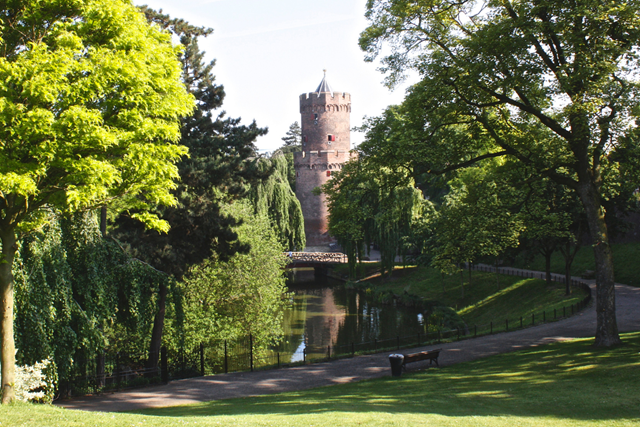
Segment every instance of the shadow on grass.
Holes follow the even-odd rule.
[[[405,375],[400,379],[385,378],[285,394],[209,402],[202,404],[139,411],[133,412],[157,416],[187,417],[221,415],[287,415],[329,412],[370,412],[436,414],[453,417],[464,416],[503,416],[554,417],[596,421],[639,418],[640,401],[640,333],[624,334],[624,345],[610,349],[593,348],[589,339],[549,345],[462,364],[440,370],[434,369]]]

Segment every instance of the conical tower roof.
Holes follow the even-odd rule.
[[[326,70],[322,70],[324,71],[324,76],[320,84],[316,90],[315,92],[320,93],[325,92],[329,92],[329,93],[333,92],[330,86],[327,81],[326,76]]]

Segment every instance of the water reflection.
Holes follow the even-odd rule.
[[[345,347],[378,340],[392,339],[399,335],[406,336],[424,332],[423,316],[419,310],[405,307],[379,304],[363,293],[352,290],[347,290],[342,282],[323,276],[315,276],[313,269],[296,269],[289,287],[292,297],[291,304],[284,314],[284,342],[278,350],[283,354],[291,355],[287,360],[294,362],[302,360],[304,349],[309,357],[320,357],[327,352],[327,347]]]

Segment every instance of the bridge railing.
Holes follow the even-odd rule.
[[[291,259],[292,263],[348,263],[347,255],[343,253],[335,252],[287,252],[286,255]]]

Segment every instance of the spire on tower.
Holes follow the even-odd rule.
[[[322,71],[324,72],[324,76],[320,84],[316,90],[315,92],[319,93],[326,92],[333,92],[331,88],[326,79],[326,68]]]

